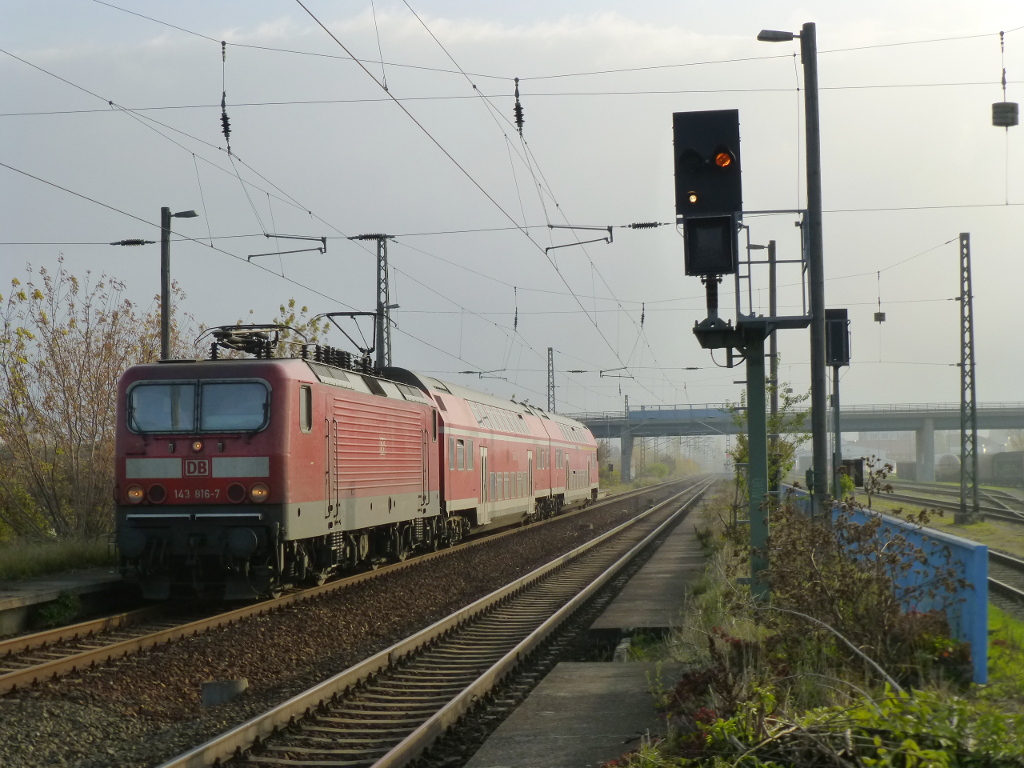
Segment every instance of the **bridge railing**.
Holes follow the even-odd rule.
[[[842,414],[869,413],[890,413],[897,414],[926,413],[947,414],[960,412],[960,403],[912,403],[908,404],[842,405]],[[645,412],[657,412],[700,413],[704,418],[712,411],[728,411],[732,408],[738,408],[737,404],[723,403],[709,403],[700,405],[687,404],[683,405],[664,405],[646,406],[636,409],[629,409],[630,418],[642,418]],[[564,414],[568,417],[580,421],[618,420],[626,417],[622,410],[611,411]],[[978,404],[978,411],[983,412],[1001,411],[1016,412],[1024,411],[1024,402],[986,402]]]
[[[898,413],[913,412],[935,412],[948,413],[960,411],[960,403],[921,403],[917,404],[888,404],[866,405],[843,405],[841,409],[843,413],[870,412],[894,412]],[[1014,402],[986,402],[978,404],[978,410],[991,411],[1024,411],[1024,403]]]
[[[737,404],[723,403],[710,403],[697,405],[692,404],[678,405],[667,405],[645,406],[638,408],[631,408],[629,412],[631,418],[640,417],[646,412],[659,411],[690,413],[698,413],[705,416],[710,412],[724,411],[728,412],[730,408],[738,407]],[[561,415],[580,421],[593,421],[611,419],[625,419],[625,414],[623,410],[610,411],[575,413]]]

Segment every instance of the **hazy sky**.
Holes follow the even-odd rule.
[[[196,209],[200,218],[173,221],[172,273],[189,297],[181,308],[206,325],[271,320],[279,304],[293,297],[314,312],[374,309],[375,251],[346,237],[380,231],[397,235],[391,245],[394,363],[500,394],[545,404],[547,347],[555,348],[559,411],[619,410],[628,393],[631,405],[738,401],[744,374],[700,349],[690,330],[706,314],[700,281],[683,276],[682,241],[674,226],[671,114],[676,111],[733,108],[740,110],[745,211],[792,209],[804,206],[802,79],[798,43],[758,43],[756,32],[817,23],[822,137],[826,302],[851,311],[853,360],[842,380],[844,404],[950,402],[959,400],[959,232],[971,233],[980,401],[1021,401],[1020,297],[1024,282],[1024,129],[991,126],[991,103],[1002,101],[1000,31],[1004,29],[1009,101],[1024,101],[1024,7],[1018,2],[599,2],[339,2],[270,0],[171,3],[134,0],[3,0],[0,11],[0,210],[0,293],[29,266],[53,268],[62,253],[70,273],[118,276],[130,297],[148,308],[159,288],[159,245],[121,249],[106,244],[126,237],[159,240],[159,208]],[[752,243],[778,242],[780,259],[799,257],[795,215],[747,216]],[[544,251],[575,236],[547,225],[616,226],[653,221],[671,224],[651,230],[614,229],[614,242]],[[808,386],[806,331],[781,333],[782,373],[799,390]],[[267,239],[273,233],[328,237],[327,254],[248,255],[303,247],[301,241]],[[800,313],[799,270],[780,270],[782,312]],[[749,285],[755,311],[767,312],[767,272],[757,268]],[[526,118],[521,140],[512,121],[515,76]],[[229,157],[220,124],[222,90],[232,128]],[[732,283],[721,302],[734,315]],[[880,298],[885,324],[872,322]],[[581,241],[606,234],[579,230]]]

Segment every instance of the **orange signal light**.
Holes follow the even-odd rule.
[[[716,165],[721,168],[725,168],[731,165],[733,161],[733,159],[730,153],[725,151],[720,151],[715,154],[714,161]]]

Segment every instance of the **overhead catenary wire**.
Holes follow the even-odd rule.
[[[629,96],[661,96],[742,93],[791,93],[793,89],[784,87],[766,87],[762,88],[674,89],[615,91],[542,92],[530,94],[536,98],[559,98]],[[232,103],[233,108],[241,108],[391,103],[391,99],[384,97],[365,97],[358,98],[283,100]],[[839,91],[885,89],[947,88],[969,87],[982,89],[991,87],[991,82],[986,81],[966,82],[880,84],[820,86],[819,91]],[[103,114],[110,111],[97,108],[55,110],[35,110],[12,112],[0,112],[0,117],[19,117]],[[185,104],[155,105],[125,108],[137,113],[165,111],[219,108],[219,103],[204,104]],[[405,102],[460,101],[480,99],[480,95],[452,94],[448,95],[402,96],[397,100]],[[1007,80],[1009,85],[1022,84],[1023,80]],[[511,98],[497,94],[486,98]]]
[[[286,196],[287,199],[282,201],[293,205],[305,211],[319,220],[323,222],[322,218],[317,216],[300,204],[293,198],[271,182],[264,176],[253,169],[250,165],[233,153],[229,157],[232,162],[232,170],[234,171],[233,175],[239,180],[256,218],[260,225],[261,230],[264,230],[264,235],[266,235],[265,228],[262,224],[259,214],[248,192],[248,186],[251,184],[242,179],[237,167],[234,161],[236,160],[263,180],[268,182],[277,190]],[[47,74],[53,76],[62,81],[72,86],[84,91],[97,98],[102,98],[95,94],[65,79],[55,75],[40,68],[30,64],[32,66],[43,71]],[[144,120],[140,116],[134,114],[129,110],[114,104],[113,101],[108,100],[107,102],[109,106],[113,107],[141,122]],[[195,153],[190,150],[189,149],[165,134],[156,129],[156,133],[163,138],[171,141],[180,148],[190,152],[195,158]],[[167,129],[177,132],[199,142],[215,148],[217,148],[208,142],[203,141],[170,126],[161,126]],[[216,250],[226,253],[236,259],[240,259],[240,257],[212,246],[212,236],[211,238],[211,242],[209,246]],[[149,128],[148,123],[152,122],[157,123],[150,118],[145,118],[145,123]],[[230,173],[232,172],[212,164],[220,170]],[[285,278],[289,282],[298,285],[302,285],[295,281]],[[312,293],[324,296],[327,296],[315,290]],[[190,238],[182,237],[181,239],[195,240],[194,238]],[[331,228],[338,232],[337,228],[332,226]],[[205,158],[201,158],[206,162],[210,162]],[[266,268],[257,266],[262,269]],[[259,186],[254,188],[259,189]],[[261,190],[265,192],[267,190]],[[307,286],[302,286],[307,288]]]
[[[382,59],[383,61],[383,56]]]
[[[510,229],[515,229],[521,227],[510,227]],[[271,219],[273,213],[271,208],[270,214],[271,212]],[[597,293],[595,292],[597,291],[592,291],[592,295]],[[590,311],[592,311],[596,312],[598,310],[594,309]],[[643,324],[641,321],[641,329],[643,328]],[[641,315],[643,315],[643,308],[641,311]],[[212,237],[210,238],[211,242],[211,246],[212,244]],[[524,309],[524,315],[527,313]],[[383,56],[381,56],[382,60],[383,62]],[[595,297],[595,301],[596,299],[598,297]],[[527,290],[529,289],[525,289],[523,290]],[[627,302],[625,303],[629,303],[631,302]],[[513,330],[517,331],[517,329]],[[603,297],[599,297],[602,298],[603,300]],[[522,220],[525,221],[525,219]],[[592,273],[593,275],[593,270]]]
[[[319,290],[286,276],[280,275],[256,263],[207,243],[199,239],[181,235],[178,239],[192,242],[258,269],[270,275],[355,312],[355,308],[342,301]],[[146,219],[66,187],[0,161],[0,166],[21,175],[146,225],[159,228],[160,224],[151,222]],[[395,330],[433,350],[440,352],[467,365],[483,370],[483,368],[464,358],[440,347],[404,330],[396,328]],[[528,390],[540,397],[543,393],[535,390]]]
[[[519,78],[523,80],[531,79],[535,80],[604,75],[698,66],[718,65],[785,58],[789,54],[775,54],[749,57],[673,63],[571,73],[560,73]],[[464,74],[460,71],[423,65],[395,62],[376,61],[359,59],[351,55],[343,56],[311,51],[305,51],[242,43],[228,43],[236,47],[270,52],[330,59],[350,60],[357,63],[381,64],[396,68],[404,68],[448,74]],[[824,55],[903,46],[920,45],[976,39],[993,36],[997,32],[990,32],[948,37],[901,41],[819,50],[819,56]],[[105,0],[91,0],[96,4],[176,30],[180,32],[213,42],[219,42],[216,38],[161,19],[128,9]],[[489,73],[469,72],[474,77],[511,81],[515,76]],[[1024,30],[1023,26],[1004,31],[1009,34]]]
[[[382,85],[385,91],[388,91],[387,78],[384,59],[382,51],[380,32],[376,13],[374,1],[370,0],[371,9],[376,37],[377,45],[380,58],[382,77]]]
[[[399,99],[392,97],[397,105],[421,131],[461,172],[512,224],[517,225],[516,221],[494,197],[479,182],[402,103]],[[562,282],[571,293],[596,330],[598,334],[618,359],[618,352],[593,318],[588,314],[586,309],[576,295],[560,270],[551,262]],[[352,56],[349,50],[308,8],[301,0],[294,0],[314,21],[319,27],[347,53]],[[530,235],[529,231],[521,228],[522,232],[533,245],[550,261],[550,257]],[[362,62],[356,61],[361,68],[379,87],[381,84]],[[657,395],[641,385],[646,391],[659,400]]]

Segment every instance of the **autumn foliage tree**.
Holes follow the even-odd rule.
[[[116,382],[127,366],[159,359],[159,306],[146,312],[123,296],[124,284],[104,275],[95,279],[87,272],[84,282],[66,271],[62,259],[55,272],[29,267],[26,282],[13,279],[9,295],[0,297],[0,449],[0,522],[24,538],[91,538],[111,531]],[[190,319],[183,315],[185,326],[172,324],[172,357],[192,357]]]
[[[291,298],[284,304],[279,305],[277,316],[269,320],[268,324],[282,326],[277,339],[278,343],[273,352],[274,357],[290,357],[297,356],[302,345],[306,343],[314,344],[323,342],[331,326],[328,320],[315,318],[306,305],[299,306],[295,298]],[[236,324],[240,326],[261,324],[268,321],[258,319],[254,310],[250,310],[247,318],[238,320]],[[218,355],[223,358],[245,358],[245,353],[235,350],[221,350]]]
[[[779,406],[776,415],[767,414],[767,434],[777,436],[774,440],[768,439],[768,478],[784,479],[793,469],[796,463],[796,453],[800,446],[810,439],[810,434],[805,431],[809,413],[803,405],[809,398],[809,393],[795,393],[784,383],[780,386],[766,380],[766,398],[771,396],[773,389],[777,389],[779,394]],[[736,444],[733,450],[733,459],[738,464],[747,463],[749,455],[748,436],[746,432],[747,422],[746,395],[744,391],[739,405],[730,406],[733,422],[741,428],[736,438]]]

